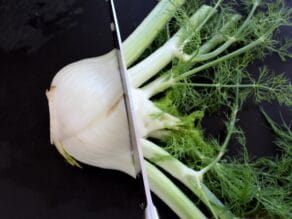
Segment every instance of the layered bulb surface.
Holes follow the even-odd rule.
[[[103,168],[119,170],[133,176],[135,175],[130,142],[127,117],[118,63],[116,57],[116,50],[113,50],[108,53],[100,57],[86,59],[70,64],[59,71],[54,78],[49,89],[46,94],[49,102],[51,143],[55,145],[68,162],[74,165],[79,165],[75,160],[79,161],[86,164]],[[155,132],[177,122],[177,119],[168,114],[164,113],[152,103],[140,89],[132,88],[132,92],[134,108],[137,118],[138,132],[142,139],[150,135],[155,135]],[[159,117],[155,116],[162,113],[164,115]]]

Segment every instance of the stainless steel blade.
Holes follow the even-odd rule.
[[[133,98],[129,77],[126,64],[124,57],[121,38],[114,2],[113,0],[106,0],[110,5],[112,20],[111,27],[117,51],[117,57],[119,65],[120,75],[123,89],[124,93],[124,100],[127,114],[129,131],[130,138],[130,142],[132,150],[134,163],[137,178],[139,178],[141,184],[144,190],[146,200],[145,207],[145,218],[150,219],[157,219],[159,218],[155,207],[152,200],[148,179],[145,167],[141,144],[141,136],[137,127],[136,112],[135,114]]]

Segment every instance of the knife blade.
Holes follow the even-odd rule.
[[[146,219],[158,219],[159,217],[156,209],[153,203],[152,199],[146,171],[144,164],[144,160],[143,155],[141,144],[141,136],[137,127],[136,114],[134,108],[133,96],[126,64],[124,57],[124,55],[119,27],[115,7],[114,0],[106,0],[109,4],[110,11],[111,17],[111,28],[113,35],[114,44],[116,48],[117,60],[118,60],[119,70],[123,91],[125,105],[127,117],[129,131],[130,143],[132,151],[133,158],[136,175],[137,180],[138,179],[145,196],[144,195],[145,201],[141,206],[143,206],[144,214]]]

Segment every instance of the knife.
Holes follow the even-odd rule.
[[[114,44],[116,49],[117,58],[119,67],[119,71],[123,90],[124,100],[126,111],[130,138],[130,142],[133,158],[136,175],[136,179],[139,179],[140,187],[144,195],[144,201],[140,202],[140,206],[144,212],[144,219],[158,219],[159,217],[156,209],[152,201],[152,199],[146,171],[144,164],[144,160],[143,155],[141,144],[141,136],[138,131],[136,118],[136,114],[134,110],[134,106],[129,77],[125,60],[119,27],[114,2],[113,0],[106,0],[109,4],[111,19],[111,28],[113,35]]]

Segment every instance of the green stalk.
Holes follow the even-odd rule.
[[[198,29],[200,30],[207,22],[216,12],[218,7],[220,6],[223,1],[224,0],[218,0],[214,7],[208,14],[205,20],[203,20],[203,23],[202,21]]]
[[[208,52],[214,48],[218,45],[224,42],[226,37],[224,36],[228,31],[230,29],[241,19],[241,16],[236,14],[237,15],[232,15],[229,21],[225,24],[222,27],[217,34],[201,46],[199,51],[198,54],[204,54]]]
[[[238,30],[236,34],[236,37],[241,34],[242,34],[243,31],[249,23],[256,10],[259,5],[260,1],[259,0],[255,0],[253,4],[253,6],[247,18],[243,24]]]
[[[173,86],[176,82],[170,75],[166,74],[164,75],[163,75],[154,80],[141,88],[141,89],[144,93],[147,98],[151,98],[151,97],[156,95],[156,94],[160,93]]]
[[[231,119],[227,127],[227,136],[226,136],[224,141],[220,149],[220,151],[215,159],[209,164],[201,170],[199,172],[203,175],[205,174],[215,166],[221,159],[224,155],[227,147],[231,139],[233,133],[234,133],[233,129],[234,131],[237,116],[238,108],[239,107],[235,106],[232,111],[231,115]],[[236,98],[238,98],[237,96]],[[237,88],[238,90],[238,87]]]
[[[170,62],[174,57],[179,57],[183,55],[180,49],[184,44],[185,38],[190,36],[186,36],[184,28],[181,28],[177,33],[162,46],[149,56],[128,70],[131,77],[133,86],[138,87],[156,74]],[[212,10],[211,6],[203,5],[197,11],[190,19],[190,23],[195,30],[206,18]]]
[[[196,56],[191,62],[193,63],[205,61],[213,58],[217,56],[223,52],[227,49],[235,42],[236,42],[246,27],[250,22],[250,21],[254,14],[258,6],[258,2],[256,1],[253,6],[248,16],[244,22],[232,37],[229,37],[229,38],[225,43],[215,50],[207,54],[204,54]]]
[[[179,82],[175,84],[178,85],[186,85],[194,87],[217,88],[248,88],[259,89],[263,89],[272,91],[273,89],[272,87],[268,87],[263,85],[254,83],[248,84],[223,84],[217,83],[213,84],[205,83],[184,83]]]
[[[123,43],[124,49],[125,58],[127,66],[130,66],[143,52],[153,41],[157,35],[174,14],[179,7],[186,1],[184,0],[161,0],[157,5],[151,12],[135,30]]]
[[[292,141],[292,134],[291,136],[289,128],[287,125],[288,131],[286,132],[280,129],[276,124],[268,115],[263,109],[264,108],[260,108],[261,111],[267,122],[276,135],[284,139],[287,139],[288,141]]]
[[[234,37],[229,37],[229,38],[224,44],[213,51],[209,53],[205,54],[199,55],[192,59],[191,62],[194,63],[205,61],[213,58],[219,55],[227,49],[235,42],[238,40]]]
[[[179,81],[192,75],[204,70],[208,68],[216,65],[222,62],[237,56],[248,51],[264,42],[265,38],[266,37],[260,37],[260,38],[237,50],[219,58],[213,61],[207,63],[199,67],[193,69],[180,75],[175,78],[175,81]]]
[[[175,57],[184,60],[190,57],[180,50],[185,46],[183,45],[187,42],[186,38],[190,38],[192,36],[185,36],[184,29],[181,29],[161,47],[152,54],[142,61],[136,65],[129,69],[129,74],[131,75],[133,87],[138,87],[156,74],[163,68]],[[190,23],[192,23],[192,27],[198,32],[209,19],[213,16],[220,4],[221,4],[222,0],[219,0],[214,8],[204,5],[190,18]],[[202,50],[206,49],[214,47],[219,44],[223,40],[224,42],[224,37],[218,34],[213,40],[209,42],[209,47]],[[222,27],[222,31],[225,31],[233,25],[241,17],[238,15],[234,15],[230,21]],[[232,42],[227,46],[229,47]],[[221,50],[225,50],[223,47]]]
[[[157,165],[162,168],[182,183],[201,199],[206,206],[209,206],[210,210],[217,216],[222,219],[228,219],[235,217],[227,210],[219,199],[201,182],[202,175],[197,171],[191,169],[175,158],[166,151],[160,147],[151,142],[146,140],[142,140],[142,145],[143,153],[144,157]],[[200,182],[200,188],[193,183],[195,182]]]
[[[148,95],[150,97],[158,93],[163,91],[169,87],[172,86],[174,81],[179,81],[192,75],[196,73],[206,69],[219,63],[223,61],[236,56],[240,54],[245,52],[250,49],[253,48],[263,41],[265,37],[260,37],[259,39],[235,51],[217,59],[201,66],[191,70],[169,81],[167,80],[155,79],[163,82],[165,84],[158,84],[155,80],[143,88]],[[204,61],[215,57],[223,52],[233,44],[244,30],[250,21],[256,10],[258,6],[258,1],[255,2],[248,16],[244,22],[236,32],[233,37],[231,37],[221,46],[212,52],[205,54],[199,55],[192,59],[190,63],[195,63],[200,61]],[[205,47],[204,50],[209,49]],[[215,43],[212,40],[211,43]],[[160,76],[163,77],[165,76]]]
[[[207,219],[203,213],[197,208],[189,198],[184,195],[184,193],[179,190],[177,186],[172,183],[164,174],[149,162],[145,161],[145,165],[148,177],[151,190],[153,192],[173,210],[180,218],[185,219]]]
[[[184,73],[174,78],[166,74],[159,77],[153,81],[142,88],[140,88],[144,91],[148,98],[149,98],[165,90],[174,85],[179,81],[180,81],[197,73],[204,70],[216,65],[222,62],[237,56],[250,50],[261,44],[265,41],[265,36],[263,36],[241,48],[235,51],[224,56],[218,58],[203,65],[195,68]]]

